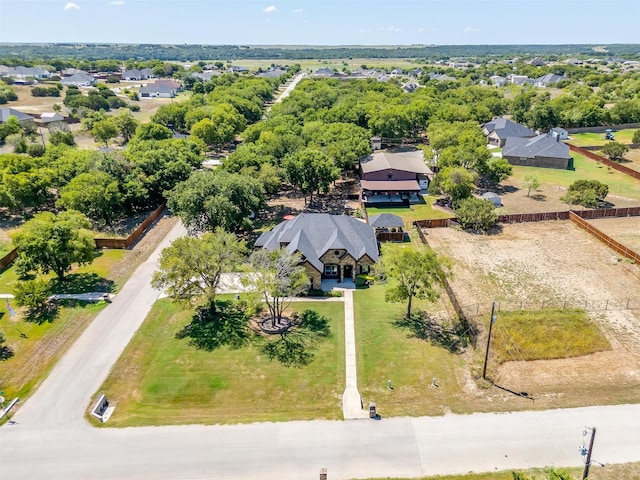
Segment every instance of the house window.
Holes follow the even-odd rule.
[[[325,265],[324,268],[324,272],[326,276],[333,277],[337,277],[338,275],[338,265]]]
[[[336,256],[340,256],[340,251],[338,250],[334,250],[334,255]]]
[[[368,274],[370,270],[370,269],[369,265],[361,265],[360,268],[360,273],[363,274]]]

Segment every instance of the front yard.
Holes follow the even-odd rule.
[[[344,351],[344,302],[301,302],[292,304],[295,310],[312,309],[329,318],[332,336],[314,350],[315,356],[310,364],[300,368],[284,366],[275,360],[271,362],[253,343],[234,350],[225,345],[208,352],[190,345],[187,339],[177,339],[176,334],[190,322],[192,312],[179,307],[167,299],[158,301],[98,392],[105,393],[116,409],[108,424],[115,427],[147,425],[240,423],[262,421],[280,421],[342,418],[341,397],[345,384]]]

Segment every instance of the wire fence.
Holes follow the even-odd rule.
[[[532,301],[495,301],[495,312],[506,311],[535,311],[549,309],[583,309],[590,312],[599,312],[619,310],[633,310],[640,309],[640,297],[622,299],[622,300],[617,299],[577,300],[554,300]],[[492,303],[473,303],[475,304],[458,305],[457,311],[459,309],[467,319],[471,318],[475,318],[490,314],[492,307]]]

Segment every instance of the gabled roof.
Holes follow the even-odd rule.
[[[141,96],[146,93],[150,94],[153,93],[158,93],[175,94],[176,88],[160,83],[162,84],[149,84],[140,88],[139,92]]]
[[[396,215],[383,213],[369,217],[369,225],[375,228],[392,228],[397,227],[401,228],[404,226],[404,222],[402,218]]]
[[[378,250],[376,237],[372,227],[352,217],[344,215],[337,215],[304,213],[291,220],[285,221],[279,224],[271,230],[262,234],[256,242],[255,246],[271,250],[284,247],[291,253],[298,252],[318,270],[322,272],[322,263],[319,259],[329,250],[344,250],[357,261],[366,255],[374,261],[378,261]]]
[[[535,132],[529,128],[502,117],[498,117],[487,123],[484,126],[488,134],[495,133],[499,138],[504,139],[510,137],[531,137],[535,136]]]
[[[40,115],[40,119],[44,122],[63,121],[64,117],[61,115],[55,112],[45,112]]]
[[[393,169],[398,170],[412,172],[419,174],[429,174],[433,173],[427,166],[424,161],[424,153],[420,150],[414,150],[416,151],[398,152],[378,151],[360,161],[361,166],[363,173],[368,173],[377,171]]]
[[[548,85],[557,83],[561,81],[566,80],[566,77],[560,75],[552,74],[554,73],[550,73],[536,79],[535,82],[537,84],[544,85]]]
[[[334,71],[330,68],[329,67],[325,67],[319,69],[313,73],[313,76],[330,76],[334,75]]]
[[[32,116],[9,107],[0,108],[0,123],[5,123],[10,116],[15,116],[18,121],[25,121],[35,119]]]
[[[80,83],[80,84],[89,82],[90,83],[95,83],[96,79],[92,76],[88,74],[83,72],[79,72],[72,75],[68,77],[62,78],[61,83],[65,85],[68,84],[73,84]]]
[[[569,147],[554,136],[544,134],[531,138],[522,138],[512,137],[508,138],[503,149],[502,153],[504,157],[536,158],[536,157],[559,158],[570,159]]]

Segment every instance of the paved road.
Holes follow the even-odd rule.
[[[58,363],[36,392],[21,406],[13,419],[23,425],[41,428],[51,428],[72,425],[84,425],[82,413],[93,395],[107,377],[109,371],[139,327],[160,294],[150,286],[151,276],[156,269],[161,250],[167,246],[176,238],[187,234],[180,222],[174,227],[148,259],[139,267],[110,304],[98,315]]]

